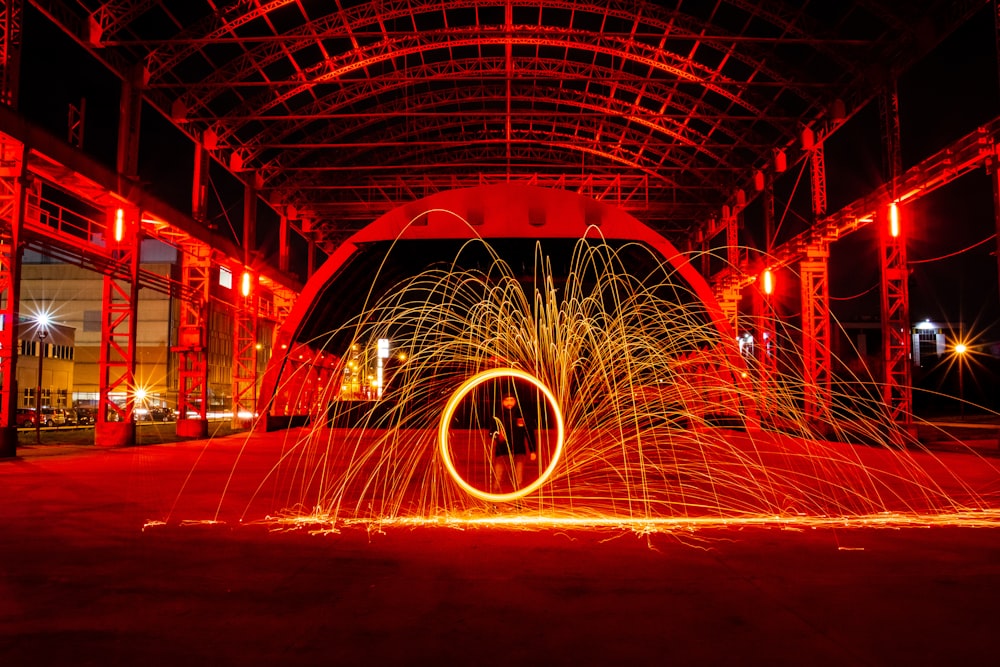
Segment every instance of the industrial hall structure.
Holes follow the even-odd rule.
[[[384,364],[406,350],[339,348],[319,334],[348,322],[374,287],[380,249],[407,240],[427,241],[395,270],[398,278],[447,257],[461,239],[576,239],[597,228],[608,238],[645,243],[685,272],[715,323],[761,373],[790,373],[809,418],[825,419],[839,368],[852,366],[875,384],[890,418],[905,428],[912,422],[916,320],[944,321],[937,358],[970,335],[991,335],[985,322],[997,302],[995,243],[979,242],[996,231],[998,95],[996,3],[983,0],[753,3],[736,0],[591,3],[571,0],[188,1],[7,0],[0,15],[0,324],[0,421],[5,455],[16,453],[16,412],[52,392],[30,373],[18,383],[18,357],[53,354],[43,339],[48,321],[75,329],[76,386],[60,388],[65,406],[88,405],[96,410],[95,443],[108,446],[133,444],[135,413],[153,406],[175,410],[177,434],[203,436],[210,415],[278,425],[325,412],[331,399],[378,397]],[[962,285],[931,276],[926,294],[913,288],[924,261],[955,254],[963,264]],[[849,322],[875,323],[862,351]],[[290,397],[287,387],[291,367],[309,369]],[[963,200],[963,207],[941,213],[945,196]],[[452,213],[465,221],[460,230],[445,220]]]
[[[0,0],[0,666],[509,665],[997,665],[1000,580],[1000,0]]]

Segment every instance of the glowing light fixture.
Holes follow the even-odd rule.
[[[444,408],[439,423],[439,450],[442,460],[450,475],[458,485],[471,495],[488,502],[510,502],[525,496],[535,491],[548,479],[559,462],[564,444],[565,429],[563,416],[554,395],[540,380],[528,373],[518,369],[501,367],[483,371],[469,378],[454,392]],[[533,385],[543,394],[554,412],[557,435],[556,443],[550,463],[535,481],[510,493],[495,494],[486,492],[471,485],[463,479],[456,469],[451,458],[449,439],[449,428],[456,409],[463,398],[473,389],[483,383],[496,378],[521,379]]]
[[[124,236],[124,212],[122,208],[117,208],[116,214],[114,232],[114,238],[117,243],[121,243]]]
[[[241,291],[243,296],[247,298],[250,294],[251,286],[251,277],[249,271],[244,271],[242,276]]]
[[[890,204],[889,211],[889,226],[890,235],[895,238],[899,236],[900,231],[899,220],[899,213],[897,204],[894,202]]]
[[[961,355],[965,354],[968,350],[967,346],[963,343],[957,343],[954,347],[955,353]]]
[[[773,275],[770,269],[766,269],[763,274],[763,290],[766,295],[771,295],[773,291],[774,287],[774,280]]]

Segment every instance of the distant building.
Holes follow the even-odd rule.
[[[41,407],[67,408],[72,407],[75,363],[75,328],[53,323],[45,325],[45,336],[40,335],[41,327],[34,320],[22,318],[17,324],[18,352],[16,374],[18,408],[34,408],[36,404],[36,390],[41,387]],[[39,357],[41,353],[42,378],[39,383]]]

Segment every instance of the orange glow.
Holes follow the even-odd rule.
[[[114,238],[117,243],[119,243],[123,240],[124,234],[124,212],[122,208],[117,208],[116,214],[114,234]]]
[[[957,343],[954,347],[955,353],[961,355],[966,353],[968,349],[964,343]]]
[[[773,291],[774,287],[774,281],[772,273],[770,269],[766,269],[763,274],[763,290],[766,295],[771,295]]]
[[[251,277],[249,271],[244,271],[242,278],[242,286],[241,290],[244,297],[248,297],[250,295],[251,285]]]
[[[550,476],[560,460],[565,438],[564,419],[555,397],[549,388],[533,375],[515,368],[494,368],[479,373],[469,378],[454,392],[443,410],[439,423],[439,452],[442,460],[450,475],[459,486],[472,496],[490,502],[510,502],[526,496],[541,487]],[[557,438],[552,458],[547,468],[531,483],[510,493],[497,494],[485,492],[473,486],[463,479],[456,469],[451,457],[449,441],[449,432],[453,417],[462,399],[475,387],[491,379],[504,377],[523,380],[535,386],[545,397],[554,412],[557,432]]]
[[[890,204],[889,211],[889,215],[890,233],[893,238],[898,237],[900,232],[899,218],[898,205],[894,202]]]

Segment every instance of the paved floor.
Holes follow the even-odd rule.
[[[204,449],[198,442],[102,451],[80,448],[52,456],[33,455],[0,462],[0,665],[435,665],[623,665],[627,664],[908,665],[1000,665],[1000,529],[950,525],[894,529],[726,528],[641,536],[625,531],[390,528],[381,533],[349,528],[337,534],[313,535],[236,524],[146,525],[151,519],[210,517],[218,503],[218,480],[187,476]],[[1000,476],[968,473],[987,493],[1000,490]],[[946,454],[949,467],[980,467],[972,456]],[[232,493],[246,493],[253,486],[235,480]],[[239,449],[237,439],[221,448]]]

